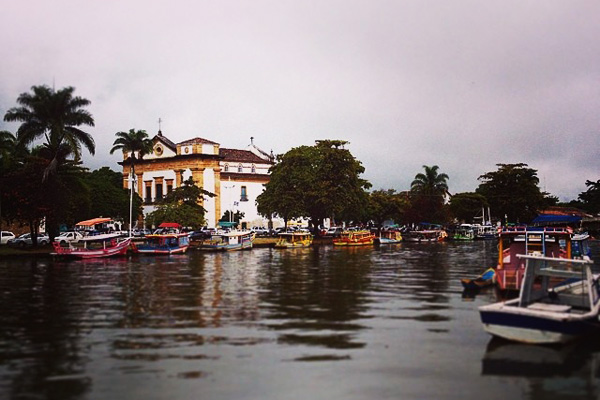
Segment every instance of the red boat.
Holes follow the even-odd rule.
[[[100,234],[102,235],[87,236],[80,240],[80,243],[83,243],[83,247],[74,247],[71,245],[63,248],[59,242],[53,242],[54,251],[52,255],[69,258],[83,259],[94,258],[99,258],[117,256],[126,254],[131,244],[131,238],[121,238],[119,234]]]
[[[515,227],[504,227],[499,231],[498,260],[495,278],[500,290],[519,290],[525,274],[525,260],[517,258],[517,254],[532,255],[559,258],[572,258],[571,240],[573,231],[569,228],[539,227],[531,227],[517,226]]]

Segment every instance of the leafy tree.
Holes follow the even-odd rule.
[[[408,215],[409,222],[417,222],[426,221],[442,223],[446,221],[448,217],[444,205],[445,197],[448,192],[448,186],[447,182],[449,178],[447,174],[438,172],[439,168],[437,165],[431,166],[423,165],[425,172],[416,174],[414,179],[411,184],[411,209]]]
[[[239,210],[234,213],[233,214],[231,210],[226,210],[225,212],[219,221],[220,222],[234,222],[236,227],[237,226],[238,226],[246,213],[240,211]]]
[[[17,140],[15,136],[11,132],[7,131],[0,131],[0,163],[5,164],[15,150],[16,148]]]
[[[48,204],[48,197],[45,190],[40,190],[42,177],[46,164],[43,159],[37,158],[31,158],[22,166],[11,170],[2,175],[3,192],[4,196],[2,202],[4,217],[8,222],[18,221],[23,225],[29,226],[30,232],[34,238],[32,242],[36,246],[38,229],[41,222],[51,210]]]
[[[271,169],[270,182],[265,185],[265,190],[257,199],[259,213],[266,216],[278,215],[287,221],[294,218],[309,217],[314,226],[321,224],[324,218],[359,219],[367,205],[367,190],[371,184],[358,176],[364,172],[364,168],[344,146],[348,142],[336,140],[320,140],[313,146],[302,146],[292,149],[278,158],[278,162]]]
[[[545,197],[545,195],[538,187],[539,180],[536,170],[528,167],[528,165],[523,163],[515,164],[497,164],[498,170],[481,175],[478,179],[482,182],[477,189],[476,193],[483,195],[487,200],[495,215],[504,216],[506,222],[526,223],[533,219],[537,215],[537,211],[546,207],[549,203]]]
[[[315,147],[303,146],[292,149],[285,154],[277,157],[278,162],[270,168],[270,182],[265,185],[265,189],[257,198],[257,209],[260,214],[270,218],[274,215],[281,217],[284,221],[286,229],[288,221],[306,215],[306,211],[303,202],[306,190],[314,185],[314,160],[318,157]]]
[[[381,190],[373,191],[369,196],[369,218],[374,221],[377,226],[381,227],[386,220],[391,219],[397,221],[401,221],[405,209],[408,208],[408,202],[406,198],[397,193],[392,188],[387,190]]]
[[[205,209],[199,204],[202,200],[204,196],[214,196],[214,194],[197,187],[191,177],[182,183],[183,185],[175,189],[166,196],[156,210],[150,213],[146,217],[146,222],[152,225],[157,226],[164,222],[176,222],[183,226],[187,226],[195,228],[199,228],[205,225]]]
[[[84,175],[84,181],[89,191],[90,195],[94,199],[90,203],[89,207],[83,219],[93,218],[102,216],[125,220],[129,214],[129,205],[130,197],[129,190],[123,188],[123,176],[121,172],[116,172],[108,167],[103,167],[95,171],[89,172]],[[133,198],[133,220],[136,220],[141,213],[142,199],[136,194]]]
[[[4,188],[7,187],[6,176],[10,170],[12,162],[14,159],[14,153],[16,152],[17,144],[16,138],[10,131],[0,131],[0,232],[2,229],[2,204],[5,191]]]
[[[195,229],[205,225],[205,220],[203,215],[197,209],[186,204],[176,204],[172,203],[170,204],[163,204],[146,216],[146,223],[151,226],[158,226],[164,222],[175,222],[186,227],[192,227]]]
[[[471,223],[482,212],[482,208],[488,207],[487,200],[481,194],[470,192],[466,192],[464,193],[458,193],[452,196],[449,203],[449,208],[452,215],[455,218],[460,222]]]
[[[368,194],[366,190],[370,188],[372,184],[359,177],[365,170],[361,163],[353,157],[349,150],[342,148],[349,142],[338,140],[322,140],[317,142],[316,147],[319,156],[316,173],[317,190],[309,193],[314,196],[307,203],[311,220],[320,222],[327,217],[348,221],[357,220],[363,220],[366,216],[365,211],[368,205]]]
[[[210,197],[214,197],[214,194],[196,185],[192,177],[190,177],[179,187],[174,189],[165,196],[162,202],[164,204],[169,204],[173,203],[186,204],[197,209],[204,215],[206,211],[201,205],[205,196]]]
[[[586,179],[585,185],[588,187],[586,191],[579,194],[578,198],[583,204],[583,209],[592,214],[597,215],[600,211],[600,179],[595,182]]]

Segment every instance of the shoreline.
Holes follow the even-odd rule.
[[[53,247],[52,245],[40,246],[35,249],[31,247],[22,249],[23,248],[18,248],[10,247],[6,245],[2,245],[0,248],[0,258],[16,258],[23,257],[44,258],[48,258],[52,257]],[[253,247],[260,248],[273,248],[278,239],[275,237],[256,237],[253,243]],[[332,244],[333,240],[329,237],[313,239],[313,245],[327,245]],[[195,249],[190,246],[191,251]]]

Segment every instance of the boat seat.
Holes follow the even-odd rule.
[[[529,305],[526,307],[529,309],[541,311],[556,312],[561,313],[565,313],[570,311],[572,307],[569,305],[552,304],[542,303],[537,302]]]

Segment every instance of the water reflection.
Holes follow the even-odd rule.
[[[597,398],[599,385],[600,345],[596,339],[578,341],[567,345],[555,346],[530,345],[511,342],[500,339],[494,337],[488,344],[482,363],[482,375],[526,378],[529,386],[528,390],[530,398],[559,399],[586,399]]]
[[[365,249],[353,248],[343,252],[336,249],[323,247],[319,249],[305,249],[301,252],[282,252],[270,253],[273,255],[261,299],[268,313],[264,317],[268,328],[279,332],[278,342],[284,344],[317,346],[333,349],[363,348],[364,343],[356,340],[355,331],[365,328],[362,325],[352,322],[364,318],[363,314],[367,307],[367,300],[364,293],[369,287],[370,262],[368,262],[371,252]]]
[[[87,333],[80,325],[80,320],[85,317],[85,311],[70,305],[85,302],[85,290],[80,289],[77,275],[72,273],[72,268],[62,268],[45,261],[28,260],[24,261],[11,261],[3,265],[0,271],[2,278],[0,282],[0,359],[1,385],[8,388],[6,397],[15,398],[41,397],[67,399],[80,397],[91,386],[91,378],[86,376],[86,367],[87,359],[80,338]]]
[[[554,396],[565,395],[568,383],[582,396],[598,394],[597,349],[584,347],[549,355],[534,353],[525,361],[516,359],[508,347],[491,343],[481,326],[476,307],[496,300],[493,290],[485,290],[470,298],[464,298],[459,278],[478,275],[496,255],[488,243],[401,243],[388,247],[339,249],[329,246],[285,250],[265,249],[228,253],[191,252],[185,255],[62,262],[39,259],[0,261],[0,398],[22,399],[43,397],[64,399],[95,398],[133,399],[189,398],[189,393],[201,393],[208,398],[397,398],[471,398],[486,393],[489,398]],[[524,356],[526,352],[517,348],[516,355]]]

